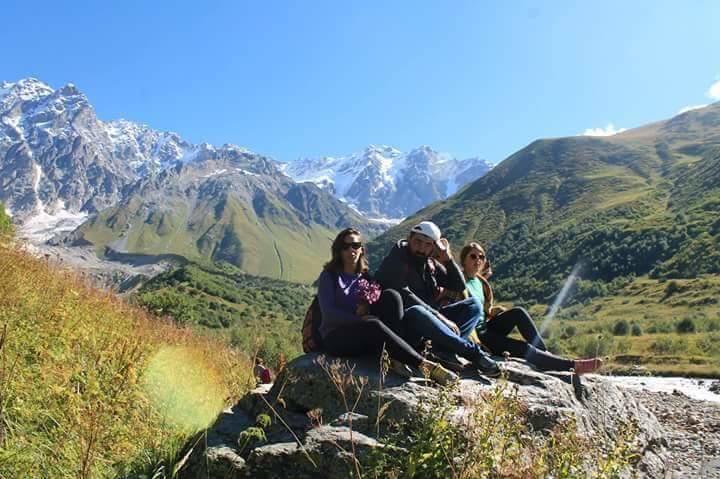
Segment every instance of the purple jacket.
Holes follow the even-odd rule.
[[[320,309],[322,313],[322,321],[320,327],[320,333],[323,339],[333,330],[349,323],[360,321],[359,317],[356,313],[358,303],[357,296],[358,280],[362,277],[360,274],[334,273],[323,271],[318,280],[318,298]]]

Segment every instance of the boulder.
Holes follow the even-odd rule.
[[[383,375],[377,359],[369,358],[342,360],[317,354],[307,354],[294,359],[279,375],[272,387],[256,390],[247,395],[233,408],[223,413],[208,431],[208,448],[190,453],[187,465],[180,470],[180,478],[209,477],[234,477],[210,472],[231,470],[238,477],[268,478],[351,477],[354,469],[353,457],[361,457],[370,450],[387,447],[376,438],[378,430],[385,431],[391,424],[402,424],[427,408],[439,393],[439,389],[421,378],[405,379],[391,374]],[[504,373],[502,379],[490,380],[469,374],[447,392],[452,408],[451,417],[461,423],[476,401],[499,386],[502,393],[516,395],[527,407],[529,429],[542,433],[569,419],[575,424],[580,434],[598,441],[615,439],[628,420],[632,418],[637,430],[636,440],[641,452],[636,471],[640,477],[663,477],[664,438],[662,429],[656,418],[627,391],[598,375],[577,376],[570,373],[548,373],[536,371],[522,360],[499,360]],[[258,414],[267,414],[273,418],[272,425],[265,429],[266,442],[242,449],[238,444],[240,433],[253,425]],[[202,467],[206,462],[214,468]]]

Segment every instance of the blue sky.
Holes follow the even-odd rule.
[[[71,81],[87,94],[102,120],[125,118],[177,132],[192,142],[235,143],[279,159],[351,153],[369,144],[390,144],[404,150],[425,144],[460,157],[481,156],[496,163],[534,139],[578,134],[589,128],[632,127],[674,115],[684,106],[713,102],[710,90],[720,77],[720,1],[491,2],[487,1],[212,1],[208,2],[84,1],[2,1],[0,79],[11,80],[33,75],[57,88]]]

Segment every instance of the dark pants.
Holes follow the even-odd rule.
[[[415,367],[419,366],[424,359],[401,337],[404,335],[402,298],[395,290],[384,290],[379,301],[371,306],[370,311],[372,315],[376,316],[381,319],[358,320],[357,323],[347,325],[330,331],[323,340],[325,351],[334,356],[358,356],[370,353],[379,353],[385,347],[390,357],[408,365]]]
[[[513,308],[498,315],[486,323],[485,330],[478,334],[481,341],[494,355],[502,355],[506,350],[511,356],[523,358],[540,370],[568,370],[574,367],[573,361],[562,358],[547,352],[547,348],[527,311],[522,308]],[[516,328],[517,328],[524,340],[518,340],[507,336]]]

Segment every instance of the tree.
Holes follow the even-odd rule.
[[[641,327],[637,324],[633,323],[631,327],[631,335],[634,336],[641,336],[643,333]]]

